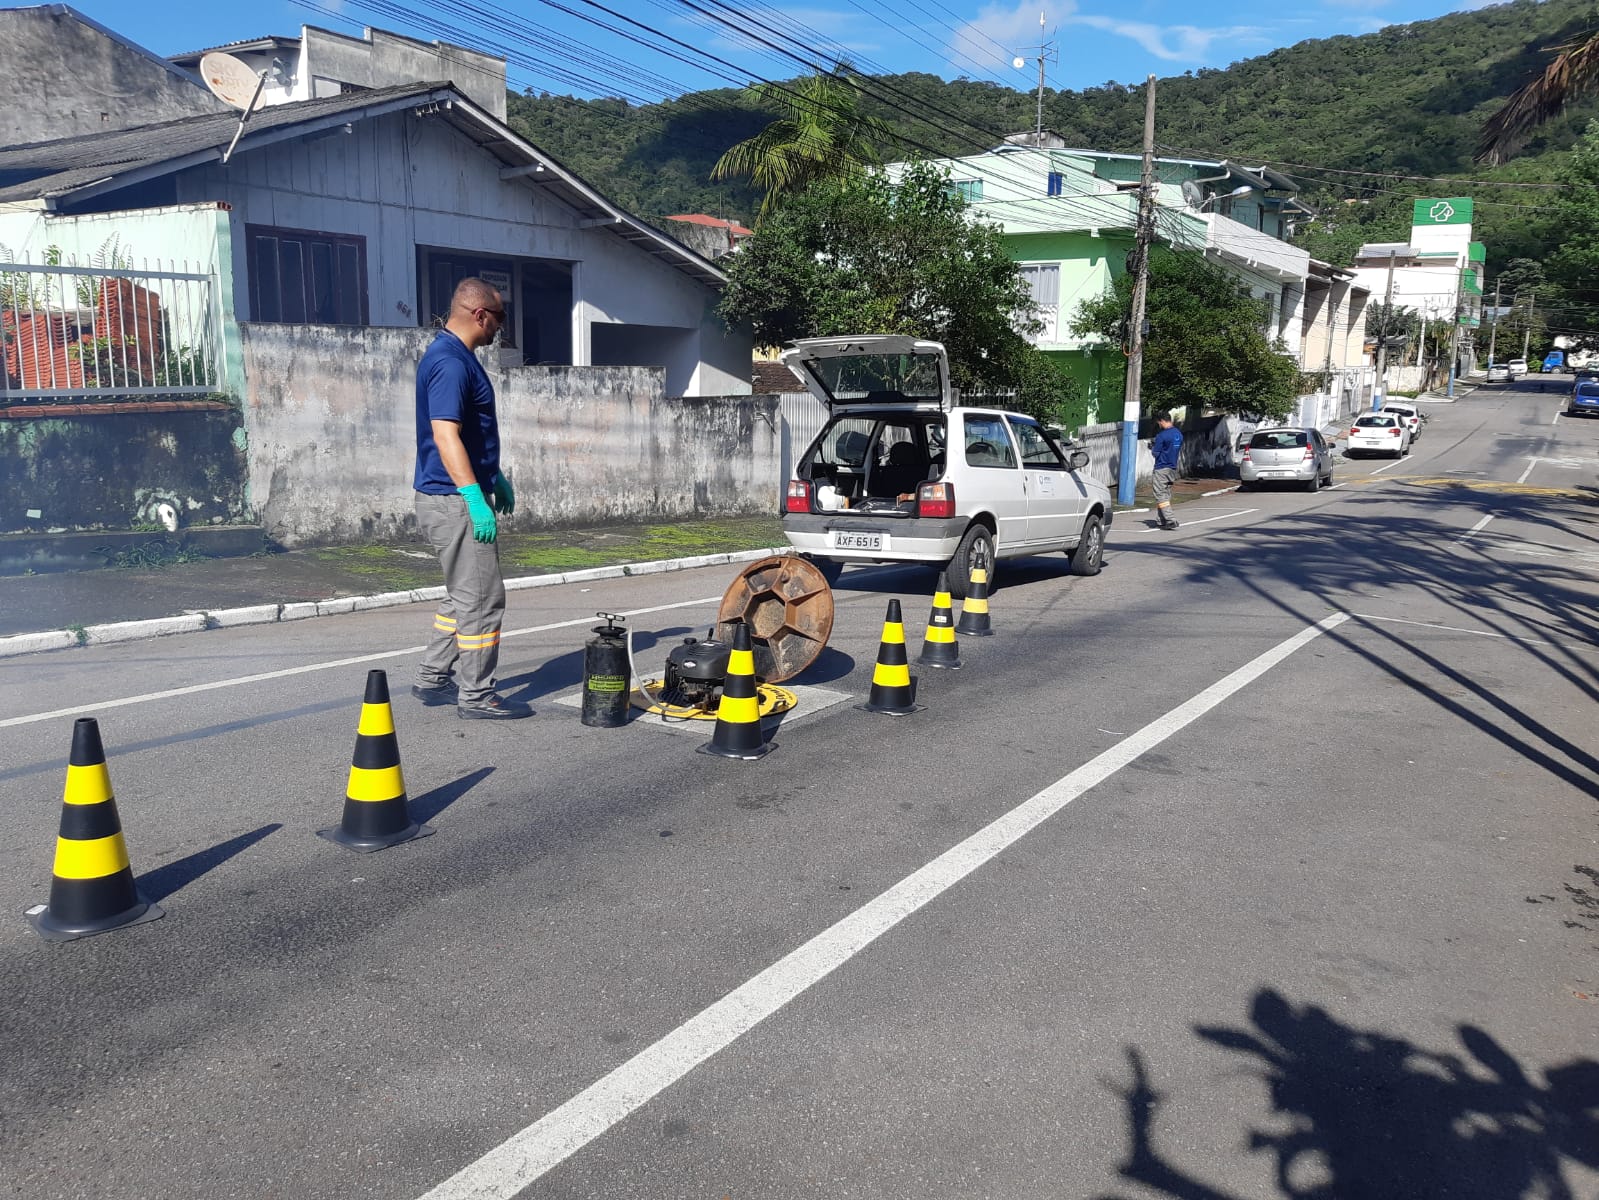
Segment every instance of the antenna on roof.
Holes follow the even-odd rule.
[[[1184,180],[1181,184],[1181,192],[1186,203],[1196,210],[1200,208],[1205,198],[1203,189],[1198,183],[1192,180]]]
[[[213,51],[202,56],[200,64],[201,77],[208,89],[226,104],[242,111],[239,124],[221,160],[223,164],[228,163],[249,118],[257,109],[270,68],[257,72],[239,58],[223,52]]]

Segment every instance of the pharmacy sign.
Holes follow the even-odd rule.
[[[1468,197],[1417,199],[1414,204],[1413,224],[1419,226],[1472,224],[1473,200]]]

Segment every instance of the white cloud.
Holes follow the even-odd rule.
[[[1259,37],[1263,31],[1258,26],[1236,26],[1206,29],[1188,25],[1162,26],[1087,14],[1075,14],[1064,18],[1065,23],[1082,25],[1132,39],[1153,56],[1169,61],[1202,61],[1207,57],[1213,42]]]

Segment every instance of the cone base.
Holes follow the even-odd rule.
[[[358,853],[371,853],[413,840],[430,836],[436,832],[431,826],[414,822],[406,828],[391,834],[378,836],[358,837],[348,833],[340,826],[316,831],[318,836]]]
[[[47,905],[37,905],[24,912],[27,920],[45,941],[64,942],[160,919],[166,913],[159,905],[145,900],[140,896],[134,905],[120,913],[87,922],[62,922],[53,917]]]
[[[774,748],[771,743],[763,742],[759,746],[747,749],[735,749],[719,747],[709,741],[696,749],[697,753],[737,760],[750,761],[762,758]]]
[[[953,659],[934,658],[923,655],[916,660],[917,665],[943,669],[960,669],[962,664],[958,657]]]
[[[857,710],[887,715],[899,716],[908,715],[923,710],[925,706],[913,703],[907,707],[892,706],[877,704],[868,701],[854,706]]]
[[[981,628],[977,628],[967,629],[957,626],[956,631],[959,636],[964,637],[983,637],[992,636],[994,631],[991,627],[985,626]]]

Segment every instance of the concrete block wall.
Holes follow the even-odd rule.
[[[636,367],[488,367],[497,395],[503,463],[518,493],[516,528],[771,512],[781,458],[779,401],[773,396],[665,397],[662,370]],[[268,535],[286,545],[331,543],[414,534],[415,365],[434,334],[414,329],[243,324],[241,330],[245,364],[244,420],[248,431],[250,498]]]

